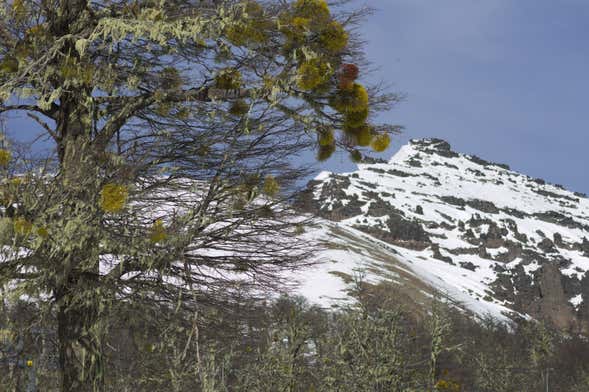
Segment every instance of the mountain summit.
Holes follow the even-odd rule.
[[[321,219],[321,228],[316,234],[330,246],[321,256],[331,261],[320,268],[330,273],[329,279],[349,277],[354,268],[363,268],[371,279],[390,282],[419,304],[432,295],[443,295],[465,309],[480,315],[488,313],[497,318],[528,317],[548,320],[560,328],[587,331],[589,324],[589,274],[589,200],[586,196],[513,171],[506,165],[486,161],[478,157],[455,152],[447,142],[439,139],[412,140],[387,162],[359,163],[357,171],[346,173],[321,172],[301,195],[297,205],[302,211],[316,213]],[[323,296],[316,287],[311,297],[324,299],[331,296],[330,285],[325,283]],[[313,276],[312,281],[320,282],[316,272],[303,277],[303,293],[312,286],[305,278]]]

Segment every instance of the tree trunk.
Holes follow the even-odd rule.
[[[63,212],[66,218],[76,222],[72,229],[73,233],[66,234],[72,241],[66,252],[58,251],[61,256],[56,262],[61,263],[61,271],[56,288],[59,358],[62,375],[62,391],[72,391],[91,392],[104,390],[102,344],[103,330],[101,307],[104,303],[104,291],[100,287],[98,238],[95,231],[100,224],[100,216],[95,207],[98,191],[95,181],[97,175],[88,135],[76,127],[70,125],[69,132],[63,151],[60,168],[61,183],[68,196],[63,207]]]
[[[96,330],[98,319],[98,313],[94,303],[78,304],[80,292],[73,292],[70,287],[69,292],[64,292],[58,307],[58,330],[59,362],[62,373],[62,391],[67,392],[77,391],[84,392],[93,392],[103,390],[102,357],[101,352],[100,335]],[[80,287],[86,281],[79,276],[72,275],[69,286]],[[73,281],[78,278],[78,282]],[[68,290],[65,286],[63,290]]]

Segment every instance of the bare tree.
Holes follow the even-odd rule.
[[[53,143],[56,152],[42,163],[18,158],[8,147],[0,151],[0,164],[5,165],[1,233],[4,243],[0,277],[5,288],[39,304],[39,319],[55,322],[63,391],[101,390],[104,377],[104,343],[112,313],[122,304],[162,306],[193,311],[200,306],[227,304],[232,293],[280,285],[279,271],[305,263],[310,248],[296,239],[297,220],[284,204],[304,168],[291,165],[298,153],[311,146],[317,146],[319,160],[329,157],[338,144],[359,156],[354,148],[371,145],[378,152],[388,147],[390,127],[371,125],[369,118],[399,98],[382,92],[380,86],[366,88],[356,81],[363,68],[362,44],[351,31],[366,10],[336,14],[323,0],[272,1],[194,0],[165,1],[5,0],[0,8],[0,113],[21,112],[37,123]]]

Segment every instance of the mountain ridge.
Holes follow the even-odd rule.
[[[477,301],[497,317],[508,314],[548,320],[560,328],[586,332],[589,324],[589,309],[585,306],[589,296],[589,216],[589,200],[584,195],[511,170],[509,166],[453,151],[449,143],[440,139],[414,139],[398,151],[388,162],[370,160],[359,163],[357,171],[346,173],[322,172],[310,182],[297,201],[296,206],[302,211],[318,215],[329,233],[333,225],[345,230],[353,230],[390,246],[418,278],[432,286],[452,291],[457,299]]]

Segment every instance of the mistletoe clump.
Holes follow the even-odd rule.
[[[167,232],[162,219],[156,219],[153,224],[151,228],[149,238],[152,243],[159,243],[165,241],[167,238]]]
[[[100,206],[103,211],[111,213],[116,213],[121,211],[124,207],[127,201],[128,195],[128,188],[124,185],[109,183],[104,186],[101,191],[100,198]]]
[[[225,29],[225,34],[229,42],[236,46],[242,46],[250,44],[261,44],[267,42],[269,38],[271,30],[273,26],[264,13],[263,7],[255,1],[246,1],[236,6],[236,11],[241,17]]]
[[[11,161],[12,155],[10,151],[5,149],[0,149],[0,166],[1,166],[5,167],[9,165],[10,161]]]
[[[269,175],[265,177],[265,179],[263,187],[263,192],[267,195],[271,197],[273,197],[279,192],[280,188],[280,186],[278,182],[273,176]]]
[[[390,144],[390,137],[387,133],[383,133],[378,135],[373,138],[371,144],[371,148],[376,152],[382,152],[386,150],[389,146]]]
[[[338,53],[344,50],[348,43],[348,34],[342,24],[336,21],[331,21],[319,34],[319,41],[323,47],[333,53]]]
[[[236,89],[240,88],[242,84],[242,80],[241,73],[235,69],[230,68],[222,70],[216,77],[215,80],[215,84],[217,88],[227,90]]]
[[[298,76],[297,83],[300,88],[304,90],[313,90],[325,84],[330,79],[332,72],[330,64],[320,59],[316,58],[302,63],[298,69],[297,78]]]
[[[332,129],[328,128],[323,128],[318,131],[318,142],[319,146],[327,146],[334,145],[335,143],[335,139],[334,134]]]

